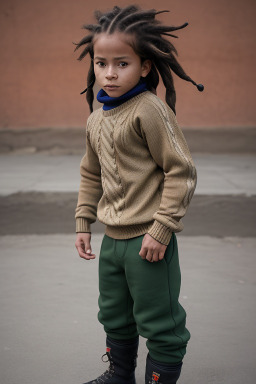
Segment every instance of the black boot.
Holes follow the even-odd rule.
[[[179,378],[181,372],[182,362],[176,365],[169,365],[162,363],[160,363],[152,359],[148,353],[147,360],[146,369],[145,380],[145,384],[176,384],[176,383]]]
[[[84,384],[136,384],[135,377],[135,372],[137,356],[139,337],[131,340],[120,341],[114,340],[107,337],[106,344],[107,345],[106,352],[102,357],[102,361],[109,362],[109,369],[96,379]]]

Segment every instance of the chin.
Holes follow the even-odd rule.
[[[119,90],[120,91],[115,90],[111,91],[110,92],[109,90],[105,92],[107,93],[109,97],[119,97],[123,95],[124,93]]]

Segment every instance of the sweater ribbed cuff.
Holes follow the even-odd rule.
[[[81,233],[91,232],[90,224],[89,221],[84,218],[80,217],[79,216],[76,220],[76,233],[83,232]]]
[[[172,234],[172,230],[159,222],[155,220],[153,224],[147,233],[156,240],[162,244],[169,246],[168,245],[171,239]]]

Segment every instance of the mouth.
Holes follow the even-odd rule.
[[[107,90],[115,90],[119,88],[119,86],[108,84],[103,87]]]

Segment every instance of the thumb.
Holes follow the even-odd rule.
[[[87,242],[87,244],[85,244],[85,253],[90,254],[92,253],[91,245],[90,242]]]

